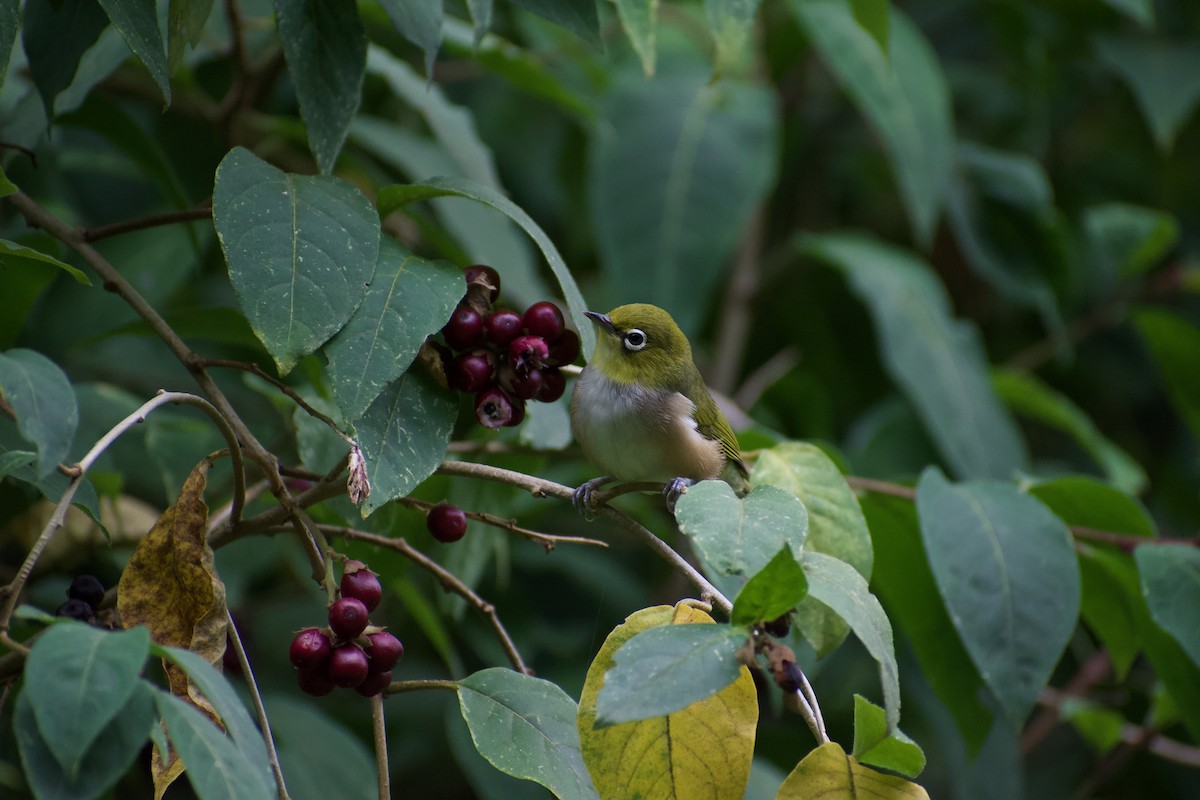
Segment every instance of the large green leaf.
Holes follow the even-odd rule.
[[[164,692],[155,692],[154,697],[158,710],[167,727],[171,743],[184,764],[189,782],[200,800],[270,800],[277,796],[272,782],[264,783],[261,771],[246,753],[224,734],[217,725],[194,706]]]
[[[364,412],[387,385],[410,367],[427,335],[440,331],[466,289],[462,272],[449,263],[428,261],[410,253],[388,236],[383,236],[379,257],[366,297],[342,330],[326,346],[330,386],[344,420],[353,422]]]
[[[496,768],[510,775],[538,782],[563,800],[578,800],[597,797],[582,757],[579,734],[576,724],[577,704],[554,683],[505,669],[493,668],[477,672],[460,681],[458,694],[461,713],[468,725],[476,748]]]
[[[67,377],[57,365],[36,351],[18,348],[0,354],[0,394],[12,410],[21,436],[36,447],[38,454],[37,478],[45,478],[66,458],[74,437],[79,418],[75,393]]]
[[[893,6],[890,17],[890,45],[886,53],[856,19],[850,4],[840,0],[792,0],[791,7],[827,64],[883,140],[916,237],[922,246],[929,246],[944,200],[954,155],[954,134],[949,91],[935,52],[908,17]]]
[[[409,371],[378,396],[355,425],[359,443],[362,449],[372,487],[371,493],[360,508],[363,517],[396,498],[406,495],[433,472],[444,457],[453,427],[458,404],[448,391],[439,387],[419,369]]]
[[[696,333],[752,215],[775,183],[779,156],[779,123],[777,103],[764,88],[729,79],[711,83],[708,65],[691,58],[648,82],[636,69],[618,72],[602,104],[602,121],[593,131],[587,170],[591,218],[604,274],[615,291],[665,308],[688,335]]]
[[[947,293],[929,266],[906,252],[870,238],[854,234],[807,235],[800,241],[805,252],[840,267],[847,275],[850,285],[872,314],[878,346],[888,373],[914,406],[951,469],[960,477],[1007,477],[1026,466],[1027,453],[1016,426],[999,401],[988,380],[986,355],[973,325],[953,318]]]
[[[626,34],[641,63],[644,74],[648,77],[654,75],[656,59],[656,35],[658,0],[615,0],[617,15]]]
[[[26,778],[36,798],[55,798],[59,800],[91,800],[100,796],[121,778],[134,762],[146,742],[155,719],[152,689],[143,682],[139,681],[117,715],[104,727],[83,756],[75,776],[69,776],[47,745],[40,731],[29,692],[21,692],[17,699],[13,718],[14,732]]]
[[[23,45],[32,78],[42,99],[47,119],[53,119],[55,98],[72,83],[82,56],[97,40],[108,21],[100,5],[92,0],[64,0],[60,3],[44,2],[26,2],[22,30]]]
[[[909,778],[917,777],[924,768],[926,761],[923,751],[915,742],[898,729],[888,731],[884,710],[856,693],[854,697],[854,741],[853,756],[863,763],[897,772]]]
[[[141,683],[139,675],[149,653],[150,637],[144,626],[121,632],[109,632],[71,621],[54,625],[35,642],[26,664],[24,695],[32,708],[42,740],[60,765],[67,780],[74,781],[79,775],[86,756],[95,741],[124,708]]]
[[[524,229],[539,247],[559,283],[568,306],[569,314],[581,338],[583,352],[590,355],[595,345],[595,333],[592,323],[583,313],[587,307],[571,273],[549,237],[523,210],[495,189],[465,178],[436,177],[419,184],[393,185],[384,187],[378,191],[377,202],[380,216],[386,218],[389,214],[407,203],[441,197],[457,197],[466,198],[490,207],[509,217]]]
[[[1200,608],[1200,550],[1191,545],[1173,544],[1147,544],[1136,549],[1134,553],[1142,588],[1151,615],[1156,623],[1175,638],[1196,665],[1200,668],[1200,627],[1197,623],[1197,612]]]
[[[601,44],[597,0],[510,0],[513,4],[529,10],[578,35],[590,43]]]
[[[890,0],[848,0],[855,19],[863,30],[870,34],[885,55],[889,53],[890,27]]]
[[[934,578],[958,635],[1013,728],[1019,728],[1032,708],[1074,630],[1080,607],[1080,579],[1071,538],[1064,524],[1043,505],[1010,484],[993,481],[952,484],[934,467],[922,474],[916,499],[922,535]]]
[[[285,57],[313,154],[322,173],[330,174],[345,140],[350,123],[360,103],[366,59],[366,38],[355,5],[347,2],[326,2],[322,0],[275,0],[276,17]]]
[[[299,358],[315,350],[341,328],[351,316],[365,293],[379,254],[379,219],[369,202],[351,185],[333,177],[288,175],[240,147],[230,151],[217,169],[213,200],[213,219],[229,266],[230,278],[246,317],[283,374],[291,370]]]
[[[848,564],[830,556],[814,552],[805,552],[802,562],[808,582],[809,596],[827,606],[847,623],[874,660],[878,663],[888,732],[895,730],[899,720],[900,710],[900,692],[898,667],[895,654],[892,626],[877,598],[870,593],[866,580]]]
[[[161,91],[166,104],[170,105],[171,93],[166,47],[158,24],[157,3],[153,0],[98,0],[114,26],[121,34],[129,48],[145,65]]]
[[[1128,85],[1160,150],[1168,153],[1173,147],[1178,133],[1200,100],[1200,53],[1192,44],[1159,39],[1112,38],[1098,38],[1095,44],[1098,57]]]
[[[1069,475],[1031,483],[1027,491],[1037,498],[1067,524],[1152,538],[1158,536],[1156,524],[1143,503],[1126,490],[1122,490],[1091,477]]]
[[[408,0],[380,0],[381,4],[397,29],[404,37],[423,50],[425,71],[432,81],[433,66],[441,40],[443,16],[444,12],[442,0],[424,0],[420,2],[408,2]]]
[[[1200,352],[1200,329],[1173,313],[1158,309],[1145,308],[1134,311],[1133,322],[1146,344],[1162,378],[1166,391],[1177,411],[1190,428],[1195,436],[1200,437],[1200,370],[1196,369],[1196,354]]]
[[[0,238],[0,267],[6,268],[14,266],[39,266],[45,264],[58,268],[66,272],[78,282],[84,285],[91,285],[90,279],[81,270],[40,251]]]
[[[1145,28],[1153,28],[1155,23],[1154,0],[1103,0],[1106,4],[1130,18]]]

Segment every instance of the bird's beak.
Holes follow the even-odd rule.
[[[610,335],[615,335],[615,330],[611,318],[606,314],[590,311],[583,311],[584,315],[588,317],[604,331]]]

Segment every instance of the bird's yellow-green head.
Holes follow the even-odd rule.
[[[651,388],[676,388],[690,382],[693,376],[698,377],[689,342],[672,318],[665,310],[651,304],[631,304],[618,307],[607,314],[584,312],[596,323],[599,333],[594,354],[588,364],[616,383],[638,384]]]

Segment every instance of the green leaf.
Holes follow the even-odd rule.
[[[752,28],[760,0],[705,0],[705,5],[709,28],[715,43],[716,53],[714,72],[718,75],[724,75],[730,67],[735,64],[744,50]]]
[[[271,800],[277,796],[272,782],[264,783],[261,769],[230,739],[223,734],[216,724],[192,705],[164,692],[154,692],[155,703],[167,727],[171,743],[184,763],[190,784],[200,800]]]
[[[1111,552],[1090,548],[1080,553],[1079,559],[1081,582],[1081,619],[1108,651],[1116,678],[1124,680],[1136,658],[1142,650],[1142,637],[1138,629],[1139,620],[1138,605],[1144,606],[1144,600],[1135,594],[1140,592],[1135,582],[1131,589],[1122,581],[1120,571],[1112,562],[1126,557]]]
[[[352,3],[318,0],[275,0],[276,17],[285,57],[313,154],[322,174],[331,172],[344,142],[352,119],[359,106],[366,62],[366,37],[356,8]]]
[[[881,51],[886,56],[889,51],[890,23],[890,0],[850,0],[850,5],[855,19],[861,28],[869,34],[877,43]]]
[[[422,370],[414,369],[407,372],[376,398],[372,404],[355,424],[358,442],[362,449],[372,487],[371,493],[360,507],[364,518],[382,505],[409,493],[434,471],[446,453],[457,410],[457,401],[423,374]]]
[[[896,623],[912,647],[923,675],[952,716],[971,756],[978,754],[992,725],[992,714],[981,700],[986,694],[980,675],[959,639],[947,633],[954,628],[939,594],[924,551],[914,505],[911,500],[867,493],[862,502],[872,535],[877,558],[873,583],[891,619]]]
[[[1136,493],[1145,489],[1148,480],[1145,472],[1135,460],[1102,434],[1085,412],[1066,396],[1049,387],[1032,374],[1003,370],[994,370],[991,374],[992,384],[1000,398],[1010,410],[1059,430],[1071,436],[1096,462],[1102,468],[1113,485],[1125,492]]]
[[[847,275],[851,287],[870,311],[885,368],[916,410],[953,472],[961,477],[1006,477],[1027,466],[1028,457],[1015,423],[1001,405],[988,379],[986,356],[974,325],[952,318],[949,297],[929,266],[906,252],[865,236],[852,234],[805,235],[800,242],[804,252],[839,267]]]
[[[1134,553],[1143,592],[1153,620],[1176,639],[1196,665],[1200,667],[1200,628],[1197,624],[1196,613],[1200,606],[1200,549],[1190,545],[1176,544],[1147,544],[1137,548]]]
[[[790,6],[830,69],[882,139],[898,183],[915,236],[922,247],[929,247],[943,203],[954,157],[954,135],[950,95],[936,54],[913,23],[895,7],[891,10],[889,47],[885,52],[855,18],[850,5],[842,0],[793,0]]]
[[[595,333],[591,322],[583,314],[587,307],[571,273],[549,237],[524,211],[496,190],[468,179],[453,177],[436,177],[419,184],[393,185],[381,188],[376,198],[381,219],[385,217],[407,203],[434,198],[454,196],[470,199],[503,213],[523,228],[539,247],[560,284],[573,323],[581,338],[583,352],[590,355],[595,345]]]
[[[426,75],[432,80],[434,62],[441,42],[443,17],[444,13],[442,0],[426,0],[416,3],[405,0],[380,0],[381,4],[397,29],[407,40],[423,50]]]
[[[109,632],[68,620],[52,626],[34,644],[25,667],[25,696],[32,707],[42,739],[61,767],[68,782],[77,780],[86,755],[99,736],[122,710],[140,684],[139,674],[149,653],[150,638],[147,629],[140,627],[125,632]]]
[[[79,418],[75,393],[67,377],[59,367],[44,356],[32,350],[17,348],[0,354],[0,394],[14,413],[21,436],[36,447],[38,454],[37,478],[44,478],[54,471],[59,463],[65,460],[74,437]]]
[[[597,723],[602,726],[666,716],[717,693],[739,677],[742,666],[735,653],[748,641],[748,629],[718,624],[679,624],[656,627],[637,633],[615,652],[615,666],[607,672],[597,700]]]
[[[922,749],[899,729],[889,732],[883,709],[856,693],[854,699],[854,735],[853,756],[862,763],[889,770],[914,779],[924,768],[926,759]]]
[[[989,480],[953,485],[934,467],[925,470],[918,485],[916,500],[922,535],[934,578],[958,635],[1013,728],[1019,728],[1048,680],[1075,627],[1080,605],[1080,580],[1072,542],[1065,525],[1039,502],[1008,484]]]
[[[749,577],[764,568],[784,545],[790,547],[795,557],[799,558],[805,543],[808,525],[808,513],[803,504],[792,494],[773,486],[757,486],[745,498],[738,498],[731,487],[723,481],[703,481],[691,487],[678,501],[675,514],[680,530],[689,536],[708,569],[719,574]]]
[[[42,736],[28,691],[21,692],[17,699],[13,718],[14,732],[26,778],[35,797],[62,800],[91,800],[100,796],[126,773],[140,753],[155,721],[152,689],[142,681],[137,681],[134,690],[118,713],[102,730],[83,756],[75,777],[69,776],[54,756]]]
[[[1160,150],[1169,154],[1179,133],[1200,100],[1200,53],[1188,43],[1176,43],[1163,39],[1142,39],[1102,37],[1095,41],[1097,57],[1128,85]]]
[[[213,201],[213,218],[229,267],[230,277],[245,315],[283,374],[289,372],[303,355],[311,353],[341,328],[362,301],[379,253],[379,220],[369,203],[354,186],[329,176],[290,176],[239,147],[231,150],[217,169]]]
[[[590,148],[587,178],[592,221],[603,271],[611,287],[636,287],[637,298],[666,308],[687,335],[696,335],[751,217],[775,183],[778,168],[780,125],[777,102],[764,88],[731,79],[710,83],[710,69],[698,59],[674,60],[675,68],[648,82],[638,70],[619,71],[602,104],[602,123],[596,126]]]
[[[465,290],[462,272],[451,264],[425,260],[410,253],[388,236],[383,236],[374,274],[365,298],[346,325],[326,346],[330,387],[345,420],[354,421],[365,411],[386,386],[410,367],[426,337],[440,330],[448,319]]]
[[[1130,18],[1146,29],[1152,29],[1155,23],[1154,0],[1103,0],[1106,4]]]
[[[601,44],[598,13],[595,0],[511,0],[512,4],[526,9],[574,33],[595,46]]]
[[[473,44],[478,46],[486,33],[490,30],[493,11],[493,0],[466,0],[469,13],[473,23]]]
[[[186,46],[195,47],[203,37],[205,25],[210,15],[215,0],[172,0],[169,7],[167,28],[168,36],[168,73],[174,72],[183,59]]]
[[[13,46],[20,26],[20,0],[1,0],[0,5],[0,88],[3,87]],[[1,171],[0,173],[0,183],[7,183]]]
[[[894,731],[899,721],[900,703],[899,678],[891,623],[876,597],[870,593],[866,580],[851,566],[837,559],[820,553],[805,552],[802,563],[808,581],[809,595],[827,606],[847,623],[879,667],[888,731]]]
[[[92,0],[63,0],[59,3],[45,2],[26,3],[22,31],[23,45],[32,79],[43,101],[47,119],[53,119],[55,98],[72,83],[83,55],[97,40],[108,21],[100,5]]]
[[[1141,308],[1134,311],[1132,317],[1135,326],[1144,341],[1162,377],[1166,391],[1177,411],[1196,436],[1200,437],[1200,371],[1195,369],[1196,354],[1200,352],[1200,330],[1181,317],[1160,309]]]
[[[795,607],[807,595],[807,579],[790,548],[785,545],[770,562],[750,578],[736,597],[731,616],[731,622],[736,625],[748,625],[777,619]]]
[[[848,756],[837,742],[827,742],[808,753],[788,776],[780,788],[775,800],[822,800],[826,798],[878,798],[882,800],[929,800],[929,796],[922,787],[897,776],[883,774],[862,765],[852,756]]]
[[[540,783],[562,800],[597,797],[583,760],[576,721],[577,704],[553,683],[505,669],[489,668],[475,673],[460,681],[458,695],[463,719],[467,722],[476,748],[494,766],[506,774]]]
[[[1034,483],[1028,487],[1028,492],[1037,498],[1067,524],[1153,538],[1159,535],[1154,521],[1141,501],[1122,490],[1087,476],[1064,476]]]
[[[1168,212],[1136,205],[1115,202],[1092,206],[1085,210],[1082,221],[1092,268],[1111,278],[1126,278],[1147,273],[1162,261],[1179,240],[1180,228],[1177,218]]]
[[[31,267],[47,264],[65,271],[80,284],[91,286],[90,279],[80,270],[49,255],[33,249],[8,240],[0,239],[0,267],[9,268],[20,266],[27,266]]]
[[[1059,715],[1071,724],[1096,752],[1098,756],[1110,751],[1121,742],[1125,719],[1120,713],[1083,698],[1070,696],[1064,699],[1059,708]]]
[[[157,7],[155,0],[98,0],[114,26],[121,34],[129,48],[147,68],[158,86],[167,106],[171,100],[170,77],[168,68],[167,53],[158,22]]]
[[[346,776],[365,776],[375,772],[375,761],[365,746],[342,724],[334,720],[310,701],[283,696],[275,696],[266,700],[266,706],[289,794],[293,800],[375,800],[378,796],[373,782],[365,780],[347,780]]]
[[[648,78],[654,74],[656,57],[656,35],[658,0],[615,0],[617,14],[623,28],[641,62],[643,72]]]

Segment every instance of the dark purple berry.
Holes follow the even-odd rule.
[[[337,685],[326,670],[301,670],[297,674],[299,688],[308,695],[319,697],[330,694]]]
[[[71,599],[81,600],[91,606],[93,610],[97,609],[103,599],[105,592],[103,584],[94,576],[85,574],[76,576],[67,590],[67,596]]]
[[[475,404],[475,411],[477,419],[481,425],[490,428],[498,428],[505,425],[512,419],[514,412],[513,401],[498,387],[493,386],[483,390],[476,395]]]
[[[296,667],[302,670],[315,670],[324,668],[329,659],[332,648],[331,642],[325,633],[316,628],[307,628],[296,634],[291,643],[289,654],[290,661]]]
[[[365,653],[357,646],[347,643],[334,649],[330,658],[328,673],[333,682],[342,687],[349,688],[361,684],[368,674],[369,662]]]
[[[369,659],[369,673],[387,672],[391,670],[404,653],[404,647],[398,638],[386,631],[380,631],[367,636],[371,643],[365,650]],[[465,530],[465,516],[462,529]]]
[[[787,636],[790,631],[791,623],[790,616],[786,614],[776,619],[763,623],[763,630],[770,635],[776,638],[782,638]]]
[[[82,600],[75,598],[70,598],[64,602],[56,609],[55,616],[73,619],[87,623],[93,619],[94,615],[94,610],[93,606]]]
[[[362,602],[368,612],[372,611],[377,608],[382,598],[382,588],[378,577],[362,562],[353,560],[346,563],[340,585],[342,596],[356,599]]]
[[[565,391],[566,379],[558,368],[545,368],[540,371],[542,377],[542,381],[536,396],[537,400],[548,403],[559,399]]]
[[[533,304],[528,308],[523,316],[523,328],[529,334],[542,337],[548,341],[554,341],[563,333],[565,326],[563,314],[554,303],[547,301],[542,301]]]
[[[486,284],[488,291],[488,303],[494,303],[499,296],[501,284],[499,275],[496,270],[488,266],[476,264],[465,268],[464,276],[468,286],[475,284],[482,286]]]
[[[487,316],[484,322],[484,327],[488,340],[494,344],[502,347],[507,345],[519,335],[522,323],[520,316],[513,311],[505,309],[501,309],[493,312]]]
[[[392,674],[389,670],[384,672],[372,673],[367,676],[362,683],[355,687],[355,691],[365,697],[372,697],[381,693],[388,687],[392,681]]]
[[[518,375],[524,375],[541,367],[549,356],[549,348],[542,336],[529,336],[520,336],[511,342],[508,349],[508,356],[509,362]]]
[[[459,356],[454,362],[449,379],[450,385],[457,390],[465,392],[475,392],[489,384],[494,374],[494,365],[493,356],[485,351],[473,351]]]
[[[481,341],[483,333],[483,319],[477,311],[465,305],[459,305],[454,311],[442,331],[448,345],[455,350],[463,350],[474,346]]]
[[[533,369],[524,374],[514,372],[507,385],[515,397],[524,400],[532,399],[537,396],[543,384],[542,369]]]
[[[434,538],[443,543],[449,543],[457,541],[462,538],[466,531],[467,519],[465,512],[456,506],[446,503],[440,503],[429,511],[426,519],[427,527]]]
[[[369,621],[369,613],[365,604],[359,599],[352,597],[343,597],[334,603],[330,608],[328,617],[330,626],[335,634],[341,639],[349,640],[357,637],[364,631]]]
[[[577,360],[580,354],[580,340],[578,334],[568,329],[556,340],[551,344],[548,363],[558,366],[572,364]]]
[[[508,421],[503,425],[509,427],[514,427],[520,424],[524,420],[526,411],[525,401],[515,398],[512,402],[512,412]]]

